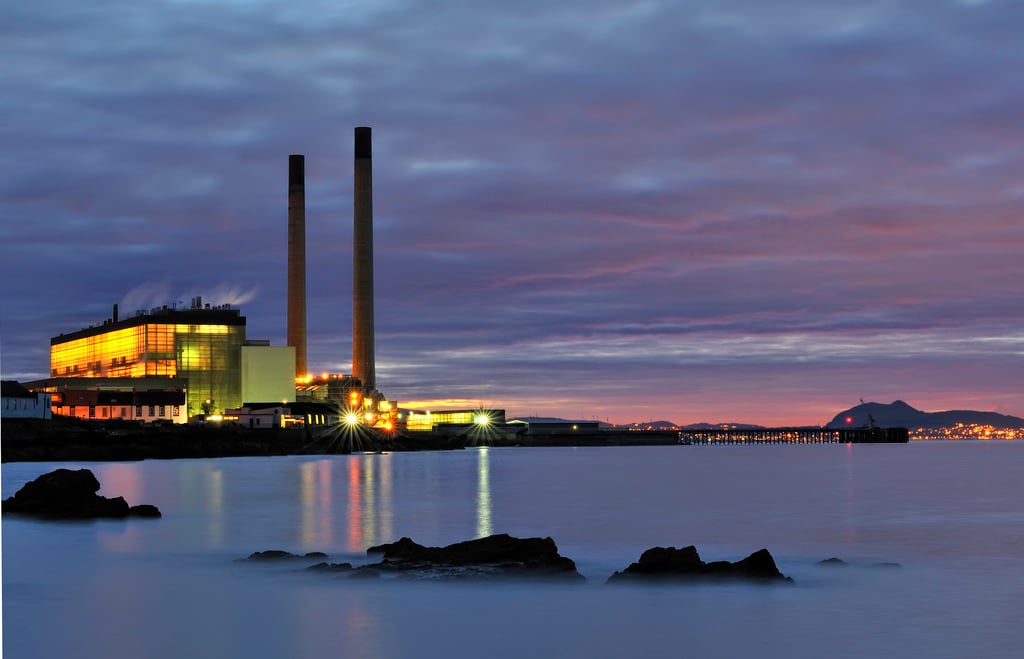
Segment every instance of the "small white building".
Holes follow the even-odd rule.
[[[34,393],[15,381],[2,381],[1,385],[2,403],[0,407],[0,415],[4,418],[29,418],[52,419],[51,400],[51,394],[42,392]]]

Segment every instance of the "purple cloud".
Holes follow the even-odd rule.
[[[1017,44],[1024,7],[1012,2],[752,2],[545,3],[299,2],[164,1],[142,5],[119,0],[88,8],[60,0],[5,6],[0,23],[0,135],[7,155],[0,163],[0,272],[10,285],[0,308],[3,378],[33,379],[48,372],[47,338],[100,321],[147,286],[165,290],[166,300],[143,296],[146,307],[199,295],[244,301],[250,336],[284,343],[287,154],[306,154],[310,361],[318,370],[350,370],[352,126],[373,125],[378,363],[380,387],[397,400],[485,400],[516,414],[798,423],[818,423],[858,399],[902,399],[928,410],[971,406],[1024,416],[1021,259],[1024,248],[1024,132],[1016,115],[1024,103],[1024,52]]]

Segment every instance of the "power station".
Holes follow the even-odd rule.
[[[397,404],[384,398],[376,388],[374,326],[372,158],[371,128],[354,128],[353,225],[352,374],[311,375],[307,360],[307,297],[305,183],[305,157],[294,153],[288,159],[287,216],[287,316],[286,346],[274,348],[266,341],[246,340],[244,316],[228,305],[212,307],[195,297],[187,308],[174,305],[138,311],[128,318],[119,318],[117,307],[103,324],[51,338],[50,379],[27,384],[35,391],[52,392],[54,413],[85,418],[123,418],[146,422],[166,421],[179,422],[199,416],[231,418],[240,414],[254,414],[269,407],[320,403],[333,408],[338,418],[361,425],[393,429],[397,420]],[[95,396],[97,392],[179,391],[182,396],[176,405],[156,406],[137,404],[138,396]],[[302,423],[301,417],[282,409],[273,418]]]

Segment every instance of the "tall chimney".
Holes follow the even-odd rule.
[[[307,373],[306,275],[305,236],[305,199],[304,176],[304,155],[289,155],[288,216],[288,289],[287,312],[287,345],[295,347],[295,372],[298,377]]]
[[[353,375],[361,380],[363,386],[369,389],[375,389],[375,368],[373,290],[372,180],[371,127],[356,127],[354,134],[354,228],[353,255],[354,266],[353,319],[353,350],[352,365]]]

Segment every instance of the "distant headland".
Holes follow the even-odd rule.
[[[912,439],[1024,439],[1024,418],[992,412],[968,410],[954,410],[934,412],[927,412],[916,409],[901,399],[891,403],[865,402],[837,413],[824,427],[831,429],[870,427],[899,427],[909,429]],[[729,422],[711,423],[703,422],[684,425],[662,420],[629,424],[631,428],[659,430],[691,430],[725,428],[746,429],[765,428],[755,424]]]

